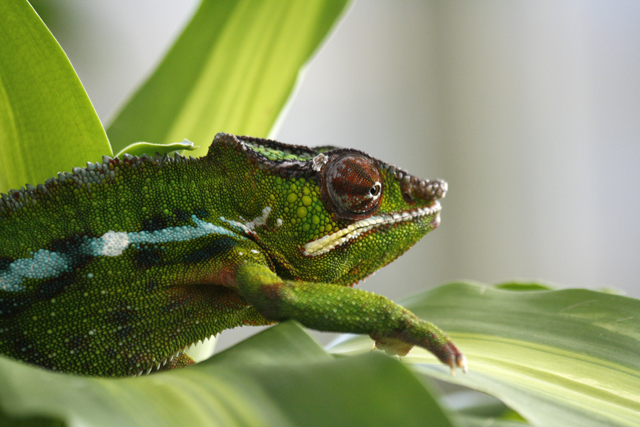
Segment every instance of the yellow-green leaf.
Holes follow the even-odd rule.
[[[112,154],[105,132],[89,99],[72,66],[60,46],[26,0],[5,0],[0,3],[0,192],[5,192],[10,188],[19,188],[26,184],[37,184],[61,171],[100,159],[103,154]]]

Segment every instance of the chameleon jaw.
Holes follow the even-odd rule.
[[[441,207],[440,202],[436,201],[430,206],[425,208],[417,208],[402,212],[375,216],[360,220],[336,232],[307,243],[304,246],[304,256],[317,256],[328,252],[357,237],[366,232],[384,225],[389,225],[401,222],[415,220],[423,217],[436,215],[433,222],[434,228],[439,225],[439,214]]]

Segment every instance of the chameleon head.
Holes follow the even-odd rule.
[[[336,150],[326,154],[318,154],[327,163],[320,169],[319,181],[325,203],[330,206],[334,217],[352,222],[346,226],[305,244],[305,255],[316,256],[326,253],[361,236],[372,236],[387,233],[393,234],[393,230],[399,230],[406,226],[416,226],[423,229],[424,233],[413,231],[420,237],[439,225],[441,205],[438,201],[446,195],[447,183],[441,180],[429,181],[421,180],[358,151],[352,150]],[[380,249],[387,251],[395,239],[389,239]]]
[[[223,138],[243,151],[260,172],[252,174],[252,178],[236,185],[262,189],[252,193],[261,200],[256,208],[256,212],[268,205],[270,214],[263,227],[255,227],[255,237],[262,244],[274,264],[297,279],[330,281],[334,283],[352,284],[392,261],[440,224],[440,199],[446,195],[447,183],[441,180],[422,180],[357,150],[332,147],[307,148],[260,139],[221,134],[216,139]],[[247,194],[246,190],[233,189],[234,194]]]

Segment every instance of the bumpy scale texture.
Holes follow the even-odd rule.
[[[191,344],[238,325],[262,325],[293,318],[314,329],[369,334],[384,351],[404,355],[414,344],[427,348],[449,366],[466,368],[463,356],[441,330],[382,297],[349,287],[402,254],[439,223],[440,200],[446,192],[446,182],[421,180],[358,151],[331,147],[311,148],[218,133],[206,157],[197,159],[178,156],[103,158],[103,162],[60,174],[40,185],[2,194],[0,202],[0,353],[53,370],[89,375],[124,376],[188,365],[193,362],[182,352]]]

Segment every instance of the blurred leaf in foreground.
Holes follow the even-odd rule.
[[[453,425],[424,383],[395,359],[376,353],[356,357],[335,359],[329,355],[295,322],[286,322],[263,332],[203,362],[191,367],[129,379],[115,379],[89,378],[52,373],[3,358],[0,359],[0,404],[3,415],[6,419],[46,414],[54,421],[60,419],[68,423],[97,426],[197,426],[202,425],[241,426],[295,426],[364,425],[368,426],[417,425],[444,427]]]

